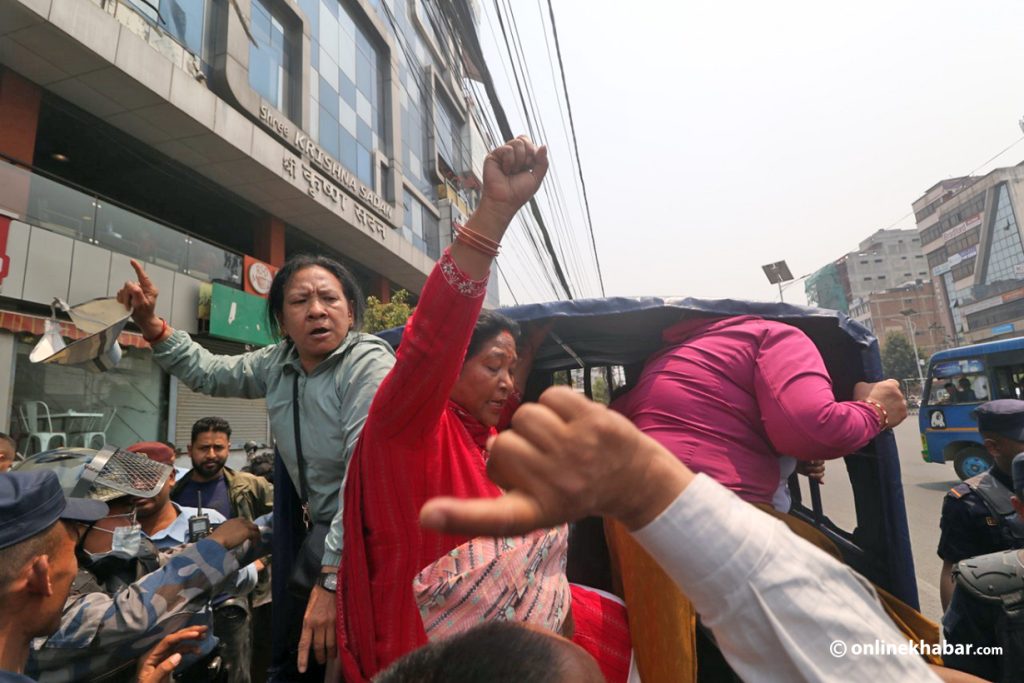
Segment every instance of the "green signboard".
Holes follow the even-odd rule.
[[[217,283],[213,283],[210,301],[209,332],[212,336],[257,346],[265,346],[276,342],[271,336],[266,317],[266,299],[252,294]]]

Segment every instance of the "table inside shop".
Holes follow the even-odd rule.
[[[51,413],[50,417],[56,430],[64,432],[69,435],[87,432],[96,431],[96,427],[100,426],[104,413],[102,412],[81,412],[71,409],[64,412],[56,413]]]

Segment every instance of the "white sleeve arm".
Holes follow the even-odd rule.
[[[653,522],[633,533],[693,603],[704,624],[712,630],[724,656],[741,679],[763,681],[835,681],[868,680],[935,681],[939,680],[917,654],[853,655],[853,644],[908,649],[907,641],[886,616],[869,584],[859,575],[790,531],[784,524],[748,504],[702,473]],[[836,656],[833,644],[841,641],[846,649],[844,656]]]

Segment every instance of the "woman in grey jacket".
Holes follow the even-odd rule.
[[[320,665],[336,656],[334,579],[341,552],[342,532],[340,494],[349,459],[360,434],[375,391],[394,363],[393,350],[380,338],[358,332],[365,304],[361,291],[350,272],[334,260],[320,256],[292,257],[276,274],[267,298],[268,318],[282,340],[274,345],[236,356],[214,355],[191,339],[185,331],[174,330],[154,312],[158,291],[137,261],[131,261],[139,282],[126,282],[117,299],[132,309],[132,317],[153,349],[154,358],[161,367],[194,390],[216,396],[265,398],[280,458],[302,501],[307,524],[328,527],[319,576],[305,606],[275,604],[275,622],[283,623],[282,606],[289,612],[299,609],[303,627],[291,630],[298,637],[297,658],[288,663],[306,672],[311,647]],[[300,680],[293,673],[281,672],[284,680]]]

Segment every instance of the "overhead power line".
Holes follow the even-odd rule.
[[[502,135],[507,141],[515,137],[509,124],[508,118],[498,96],[478,39],[467,0],[445,0],[447,6],[451,9],[452,15],[474,63],[480,71],[485,91]],[[557,255],[535,198],[531,198],[529,202],[531,213],[541,233],[545,249],[550,258],[559,284],[566,298],[573,299],[573,293]]]
[[[571,104],[567,86],[564,64],[560,48],[554,12],[551,0],[547,0],[551,25],[556,51],[564,96],[571,132],[573,147],[577,162],[577,170],[579,175],[586,212],[587,222],[595,261],[598,271],[598,278],[602,296],[606,296],[599,257],[597,251],[585,179],[583,173]]]

